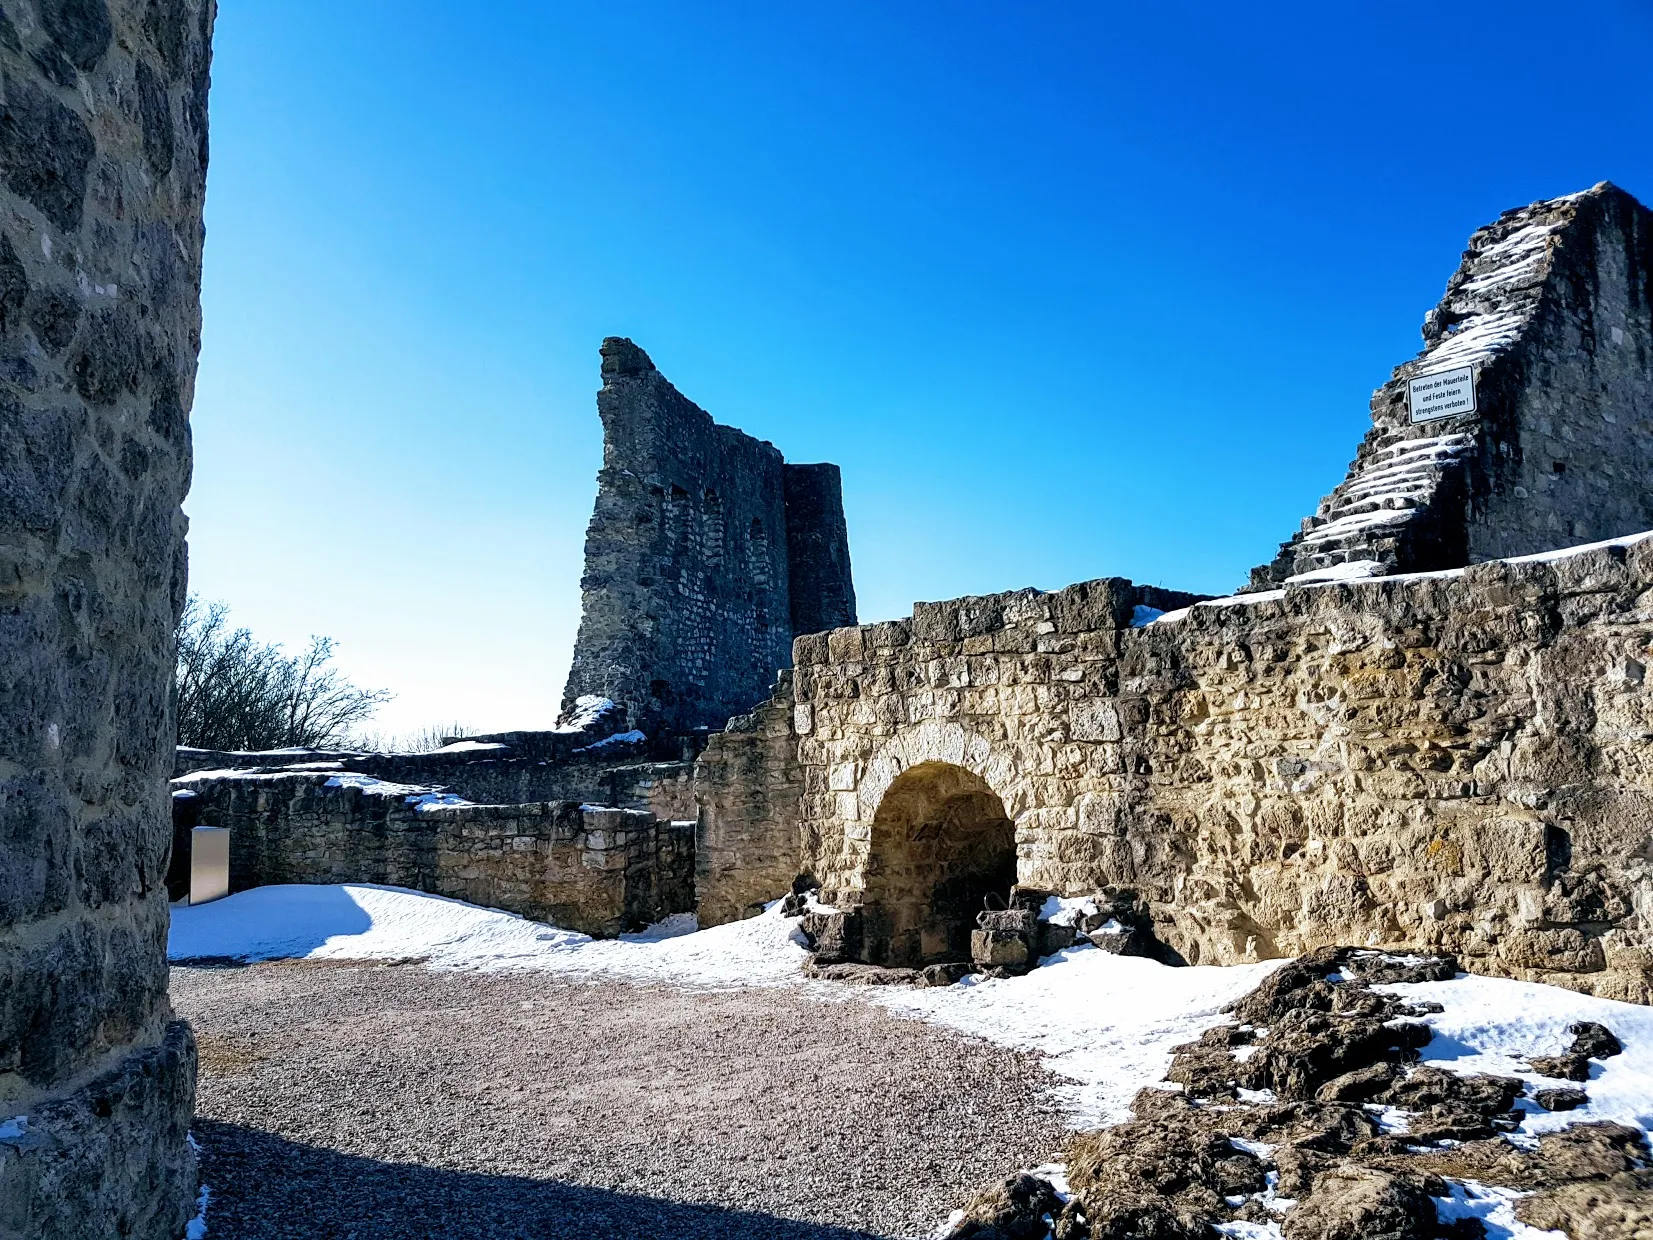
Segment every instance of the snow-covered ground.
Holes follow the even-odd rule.
[[[1451,981],[1379,987],[1413,1002],[1438,1001],[1446,1010],[1426,1018],[1435,1036],[1421,1053],[1423,1062],[1459,1073],[1513,1076],[1529,1082],[1528,1095],[1544,1088],[1576,1087],[1587,1091],[1588,1104],[1570,1112],[1547,1112],[1527,1097],[1516,1103],[1527,1113],[1518,1135],[1531,1136],[1582,1122],[1612,1120],[1653,1132],[1653,1008],[1584,996],[1553,986],[1465,975]],[[1573,1042],[1568,1027],[1578,1021],[1597,1021],[1619,1036],[1625,1053],[1591,1063],[1591,1080],[1581,1084],[1541,1077],[1526,1066],[1531,1056],[1558,1054]]]
[[[1243,966],[1175,968],[1083,947],[1060,953],[1023,978],[966,981],[946,988],[863,987],[808,981],[800,970],[808,954],[793,922],[779,916],[778,901],[759,917],[699,931],[687,914],[619,940],[598,940],[495,910],[398,888],[356,884],[258,887],[200,907],[175,906],[168,954],[175,960],[201,957],[347,959],[424,959],[435,968],[534,971],[700,987],[808,985],[823,1002],[877,1002],[898,1013],[1043,1056],[1050,1071],[1068,1081],[1056,1093],[1076,1128],[1121,1122],[1137,1089],[1162,1081],[1174,1047],[1226,1018],[1220,1008],[1255,987],[1279,962]],[[1436,1032],[1422,1059],[1456,1071],[1520,1076],[1537,1087],[1566,1085],[1538,1077],[1525,1066],[1531,1056],[1560,1054],[1572,1041],[1566,1026],[1581,1020],[1600,1021],[1621,1038],[1626,1052],[1593,1065],[1587,1106],[1568,1113],[1548,1113],[1527,1100],[1526,1136],[1574,1123],[1608,1118],[1653,1131],[1653,1008],[1586,997],[1555,987],[1462,975],[1454,981],[1390,987],[1411,1000],[1440,1002],[1446,1010],[1427,1019]]]
[[[953,987],[926,989],[880,988],[868,996],[893,1010],[1043,1056],[1047,1069],[1073,1082],[1055,1090],[1074,1127],[1091,1128],[1122,1122],[1130,1116],[1130,1102],[1140,1088],[1161,1081],[1170,1064],[1172,1047],[1196,1039],[1204,1029],[1227,1020],[1219,1009],[1254,988],[1279,962],[1248,966],[1171,968],[1143,958],[1115,956],[1087,946],[1060,953],[1023,978],[980,981],[973,977]]]
[[[500,911],[400,888],[362,884],[278,885],[251,889],[199,907],[174,906],[168,949],[170,958],[230,957],[246,959],[425,959],[432,968],[542,971],[703,986],[769,985],[797,980],[807,952],[793,922],[779,917],[778,906],[760,917],[695,933],[693,916],[677,916],[641,934],[603,941]]]

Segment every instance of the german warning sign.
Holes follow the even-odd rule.
[[[1463,414],[1477,412],[1474,367],[1467,366],[1415,377],[1408,381],[1408,400],[1411,423],[1421,423]]]

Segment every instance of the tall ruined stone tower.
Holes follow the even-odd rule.
[[[175,731],[170,703],[175,624],[186,586],[184,498],[191,470],[189,415],[200,336],[199,296],[212,0],[7,0],[0,16],[0,837],[0,1240],[177,1240],[194,1210],[195,1162],[186,1142],[194,1095],[195,1047],[187,1024],[172,1019],[165,949],[169,920],[165,876],[172,832],[167,787]]]
[[[1372,575],[1441,569],[1532,553],[1653,529],[1653,214],[1628,194],[1604,182],[1587,191],[1513,210],[1474,234],[1442,301],[1425,319],[1423,352],[1400,366],[1372,398],[1372,425],[1346,477],[1270,563],[1252,571],[1250,589],[1265,589],[1306,574]]]
[[[598,408],[604,431],[604,454],[595,509],[588,529],[582,585],[583,615],[563,703],[566,712],[581,695],[605,696],[625,705],[630,725],[653,736],[704,729],[716,730],[766,697],[777,670],[790,666],[793,636],[856,623],[856,611],[838,469],[833,464],[788,465],[773,446],[718,423],[671,385],[642,350],[625,338],[604,340]]]

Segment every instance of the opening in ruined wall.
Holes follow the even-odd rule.
[[[872,963],[907,966],[969,958],[971,932],[988,896],[1004,900],[1016,880],[1015,832],[1001,801],[984,780],[961,767],[937,762],[916,765],[894,779],[875,812],[866,871],[863,917],[865,954]]]

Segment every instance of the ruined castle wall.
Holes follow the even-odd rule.
[[[1493,562],[1447,573],[1303,587],[1203,603],[1136,628],[1134,587],[1117,581],[919,606],[911,619],[801,638],[796,647],[795,726],[802,792],[798,836],[828,901],[851,908],[863,899],[881,847],[872,824],[885,791],[900,772],[926,761],[957,765],[986,781],[1015,823],[1019,881],[1076,895],[1106,885],[1134,886],[1150,900],[1161,937],[1192,962],[1223,963],[1290,955],[1327,943],[1410,944],[1455,952],[1472,971],[1547,981],[1613,997],[1647,1002],[1653,957],[1653,892],[1645,849],[1653,811],[1653,690],[1645,677],[1653,646],[1653,539],[1528,562]]]
[[[1355,564],[1369,573],[1424,571],[1549,550],[1653,527],[1653,296],[1653,215],[1628,195],[1605,183],[1584,192],[1510,211],[1474,234],[1440,304],[1425,317],[1423,352],[1401,365],[1371,399],[1372,426],[1346,476],[1271,563],[1252,571],[1251,588],[1266,590],[1298,576]],[[1409,381],[1466,367],[1473,367],[1476,410],[1414,424],[1407,396]]]
[[[169,701],[174,622],[185,590],[183,499],[191,470],[188,420],[197,351],[211,0],[15,1],[0,16],[0,650],[6,672],[0,703],[0,1133],[0,1237],[175,1239],[194,1210],[195,1164],[185,1142],[196,1076],[193,1040],[167,1001],[165,868],[171,835],[165,782],[173,729]]]
[[[348,771],[391,782],[432,786],[478,804],[515,804],[545,801],[575,801],[629,809],[646,809],[663,819],[694,817],[691,762],[568,760],[559,761],[489,756],[487,750],[463,754],[425,753],[406,754],[327,751],[217,751],[179,747],[173,771],[176,777],[202,771],[234,771],[269,773],[285,769]]]
[[[413,790],[382,791],[342,783],[325,771],[264,774],[204,772],[175,781],[175,787],[197,793],[199,822],[231,828],[231,890],[281,883],[379,883],[406,887],[516,913],[594,935],[615,935],[693,908],[693,821],[662,822],[646,812],[562,803],[495,805],[422,804]]]
[[[1653,215],[1623,193],[1581,195],[1571,226],[1555,234],[1542,296],[1522,349],[1511,354],[1503,382],[1509,395],[1491,397],[1488,436],[1492,440],[1482,493],[1473,497],[1468,533],[1468,562],[1524,555],[1653,529],[1653,242]]]
[[[784,469],[785,503],[790,574],[790,608],[792,633],[799,635],[855,624],[856,605],[848,547],[847,527],[843,508],[840,470],[834,464],[785,465]]]
[[[566,712],[580,696],[608,697],[625,706],[630,725],[650,735],[716,729],[763,698],[777,670],[789,664],[793,631],[790,548],[798,546],[821,561],[807,565],[799,604],[808,619],[854,617],[836,471],[797,475],[795,510],[806,524],[794,535],[788,527],[787,467],[775,447],[720,424],[676,390],[632,342],[612,337],[603,343],[603,385],[597,400],[604,431],[604,455],[596,504],[587,537],[582,620],[563,701]]]
[[[804,849],[799,833],[798,817],[801,780],[793,728],[790,673],[783,673],[775,694],[750,714],[731,720],[727,729],[711,738],[694,771],[692,787],[698,803],[695,866],[696,909],[702,926],[722,924],[757,912],[763,903],[785,896],[802,867]]]

